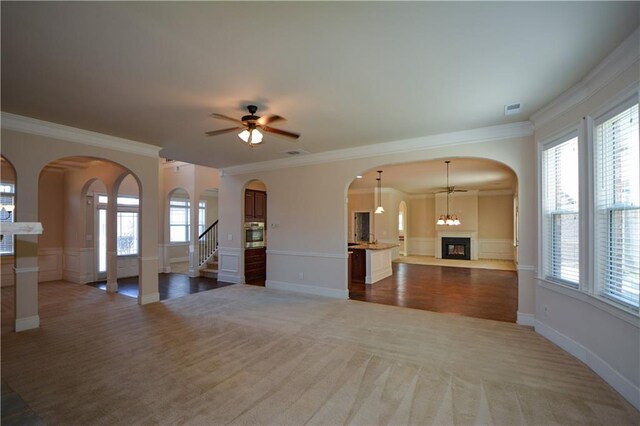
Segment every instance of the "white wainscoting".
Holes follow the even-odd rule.
[[[119,278],[123,278],[135,276],[139,275],[139,266],[138,255],[132,256],[118,256],[117,269],[118,267],[117,276]]]
[[[95,261],[94,248],[65,248],[63,256],[63,279],[70,282],[84,284],[95,280],[95,273],[94,269]]]
[[[38,282],[43,282],[61,280],[63,277],[63,247],[53,247],[51,248],[42,248],[38,250],[38,265],[39,267]]]
[[[158,244],[158,260],[159,258],[158,267],[158,273],[170,273],[171,271],[170,259],[168,247],[171,246],[168,244]]]
[[[407,237],[408,252],[410,255],[435,256],[435,238],[431,237]]]
[[[237,283],[241,282],[240,264],[241,265],[240,259],[243,254],[243,250],[240,248],[218,247],[218,263],[219,261],[218,281],[222,282]]]
[[[492,239],[480,238],[478,240],[479,248],[478,259],[487,259],[510,260],[514,260],[514,248],[512,239]]]

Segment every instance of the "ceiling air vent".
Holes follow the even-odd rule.
[[[286,151],[284,153],[290,156],[295,156],[303,154],[308,154],[308,151],[307,151],[300,149],[296,149],[292,150]]]
[[[521,103],[512,103],[514,104],[505,105],[504,110],[504,114],[507,115],[511,115],[519,113],[521,110]]]

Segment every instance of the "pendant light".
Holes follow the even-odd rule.
[[[453,192],[453,188],[449,186],[449,165],[450,161],[446,159],[447,181],[446,199],[447,205],[447,212],[446,216],[441,214],[436,224],[437,225],[457,226],[461,224],[460,220],[458,219],[457,215],[451,215],[449,209],[449,193]]]
[[[378,170],[380,171],[377,171],[379,175],[377,179],[378,193],[378,206],[375,211],[375,214],[380,214],[384,212],[384,208],[382,207],[381,200],[381,177],[382,171]]]

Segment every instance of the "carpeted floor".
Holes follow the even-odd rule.
[[[287,425],[472,424],[570,424],[639,425],[640,414],[583,364],[530,329],[512,324],[346,300],[334,300],[245,285],[235,285],[140,307],[129,297],[106,294],[92,287],[59,282],[40,284],[41,329],[21,333],[5,332],[2,336],[2,377],[47,424],[117,425],[146,424],[251,424]],[[3,322],[11,318],[10,290],[2,289]]]
[[[512,271],[517,271],[513,261],[505,260],[495,260],[489,259],[473,260],[441,259],[430,256],[408,255],[410,256],[403,256],[393,261],[399,263],[405,263],[422,265],[441,266],[469,268],[490,269]]]

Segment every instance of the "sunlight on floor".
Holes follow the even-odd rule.
[[[424,265],[442,266],[468,268],[490,269],[498,270],[517,271],[514,262],[510,260],[494,260],[490,259],[474,260],[442,259],[436,258],[432,256],[426,256],[410,255],[408,256],[403,256],[393,261],[399,263],[404,263]]]

